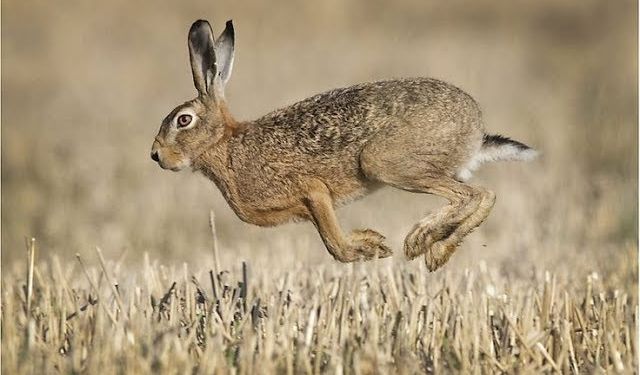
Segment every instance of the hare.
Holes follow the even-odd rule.
[[[453,85],[434,79],[425,78],[403,79],[364,83],[319,94],[268,114],[254,121],[237,121],[230,113],[224,95],[232,70],[234,58],[234,29],[231,21],[227,21],[225,29],[216,40],[207,21],[197,20],[187,34],[193,80],[199,96],[173,109],[163,121],[152,147],[151,158],[163,168],[175,171],[188,167],[203,174],[215,183],[237,216],[245,222],[261,226],[273,226],[295,220],[310,220],[317,229],[329,253],[340,263],[389,257],[393,252],[384,242],[385,237],[372,229],[359,229],[345,234],[336,217],[336,208],[386,185],[413,192],[434,194],[445,198],[449,203],[446,207],[423,218],[411,229],[404,242],[404,251],[409,260],[424,254],[427,267],[431,272],[446,263],[462,239],[487,217],[495,202],[495,193],[485,188],[466,184],[472,173],[483,163],[500,160],[530,160],[537,152],[522,143],[497,135],[484,133],[480,109],[473,98]]]

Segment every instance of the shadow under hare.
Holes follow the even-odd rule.
[[[465,183],[482,163],[500,160],[529,160],[537,154],[533,149],[517,141],[484,133],[480,109],[472,97],[448,83],[428,78],[401,79],[359,84],[322,93],[270,113],[254,121],[239,121],[233,118],[226,105],[224,89],[231,75],[234,57],[234,28],[229,20],[222,34],[215,40],[208,21],[198,20],[189,28],[188,43],[193,80],[199,96],[173,109],[163,121],[152,147],[151,157],[163,168],[176,171],[188,167],[202,173],[216,184],[233,210],[243,221],[261,226],[273,226],[294,220],[309,220],[315,225],[329,253],[338,261],[350,262],[391,256],[392,250],[384,244],[384,236],[369,228],[344,233],[335,215],[336,207],[368,194],[384,184],[408,191],[433,194],[446,198],[450,204],[417,222],[405,239],[404,250],[408,259],[424,255],[427,268],[432,271],[445,264],[463,238],[487,217],[495,201],[495,194],[487,189]]]

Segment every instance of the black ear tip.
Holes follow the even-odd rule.
[[[194,27],[196,25],[200,25],[204,24],[207,25],[210,23],[206,20],[203,19],[199,19],[197,20],[193,23]]]
[[[210,29],[211,27],[208,21],[207,20],[199,19],[193,23],[190,29],[190,31],[193,31],[198,30],[204,28],[208,28]]]
[[[227,20],[229,21],[226,21],[225,27],[231,29],[233,29],[233,21],[231,20]]]

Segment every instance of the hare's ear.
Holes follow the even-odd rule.
[[[188,37],[188,44],[194,84],[200,95],[207,95],[211,90],[216,73],[216,59],[212,29],[209,23],[205,20],[198,20],[191,25]]]
[[[220,89],[223,90],[230,77],[232,70],[234,58],[234,45],[235,37],[233,25],[230,19],[226,24],[225,30],[221,34],[215,42],[214,46],[217,62],[218,74],[221,86]]]

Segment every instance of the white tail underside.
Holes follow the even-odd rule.
[[[483,145],[467,164],[466,166],[459,171],[457,176],[460,181],[467,181],[472,177],[472,173],[485,163],[499,161],[529,161],[535,159],[538,155],[538,151],[531,148],[523,148],[518,145],[507,143],[504,144],[487,146]]]

